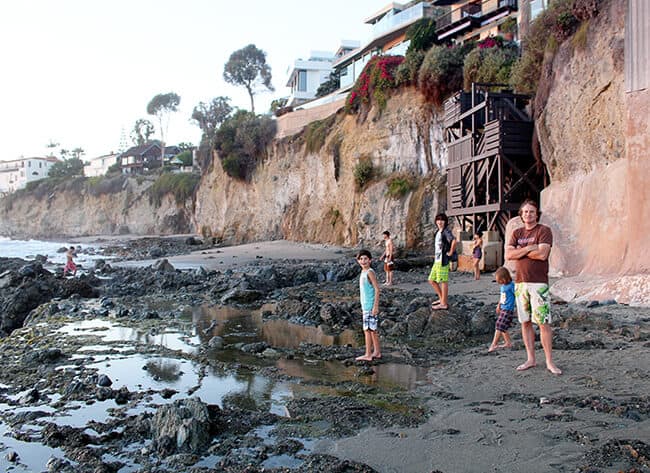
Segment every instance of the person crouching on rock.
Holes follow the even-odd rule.
[[[514,315],[515,299],[515,290],[510,273],[506,267],[500,267],[496,270],[495,277],[496,281],[500,286],[500,300],[496,307],[497,318],[495,328],[495,334],[492,343],[487,352],[491,352],[499,348],[512,348],[512,343],[508,331],[512,324]],[[500,345],[498,343],[502,336],[505,342]]]
[[[77,276],[76,275],[77,268],[72,258],[75,256],[75,247],[71,246],[66,253],[66,257],[67,261],[63,271],[63,277],[65,277],[67,272],[71,272],[73,276]]]
[[[363,317],[363,326],[365,342],[365,354],[356,358],[356,361],[370,361],[381,358],[381,353],[378,334],[377,332],[378,326],[379,298],[380,291],[376,275],[374,271],[371,267],[371,254],[368,250],[362,249],[357,256],[357,261],[362,269],[359,280],[360,295],[360,299]]]

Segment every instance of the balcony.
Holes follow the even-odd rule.
[[[437,19],[436,31],[440,40],[453,37],[454,35],[466,32],[487,24],[518,8],[518,0],[477,0],[455,9]],[[447,0],[439,0],[433,5],[447,5],[454,2]]]
[[[372,38],[377,38],[382,36],[387,32],[399,27],[410,24],[419,19],[427,17],[430,15],[430,9],[426,2],[422,2],[393,15],[387,15],[373,25],[372,32]]]

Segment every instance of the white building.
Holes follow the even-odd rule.
[[[330,74],[333,70],[332,65],[335,56],[333,52],[317,51],[312,51],[308,60],[298,59],[290,70],[289,79],[286,85],[292,90],[286,106],[296,106],[315,98],[318,87],[329,79]]]
[[[42,179],[48,176],[51,166],[60,160],[53,157],[33,157],[31,158],[24,158],[8,161],[0,161],[0,193],[9,193],[25,187],[28,182]]]
[[[352,87],[370,59],[377,54],[394,55],[405,55],[409,42],[406,38],[406,32],[409,27],[420,19],[432,17],[433,9],[428,1],[423,1],[409,7],[395,2],[390,3],[379,11],[365,20],[366,24],[372,25],[372,31],[370,39],[362,46],[335,60],[332,66],[340,73],[340,90],[345,90]]]
[[[90,177],[101,176],[105,175],[109,167],[119,162],[118,160],[119,154],[113,153],[101,156],[90,159],[84,169],[84,175]]]

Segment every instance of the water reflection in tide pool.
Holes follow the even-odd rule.
[[[337,335],[327,334],[319,327],[308,326],[293,324],[285,320],[263,320],[260,310],[255,311],[216,306],[200,306],[193,311],[193,322],[203,340],[207,341],[214,336],[221,336],[227,345],[264,341],[273,347],[288,348],[295,348],[304,343],[326,346],[346,346],[359,347],[360,334],[351,330],[346,330]],[[396,363],[380,363],[373,366],[374,373],[367,376],[359,376],[358,365],[347,366],[337,361],[296,359],[281,359],[276,361],[276,366],[288,375],[299,378],[334,383],[344,381],[356,381],[371,384],[409,389],[426,380],[427,369]],[[215,353],[221,361],[238,361],[255,362],[256,358],[237,350],[227,349]]]
[[[162,333],[153,333],[134,328],[123,326],[111,321],[102,319],[89,319],[74,322],[67,324],[60,328],[57,332],[69,335],[82,336],[95,336],[100,338],[103,343],[121,342],[130,344],[132,342],[162,346],[171,350],[175,350],[182,351],[186,353],[195,353],[200,342],[197,336],[184,334],[177,331],[162,331]],[[91,345],[83,348],[79,351],[92,351],[98,347],[98,345]],[[121,349],[116,347],[114,349],[118,351]]]

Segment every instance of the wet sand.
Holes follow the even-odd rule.
[[[563,376],[554,376],[546,370],[541,345],[537,342],[537,367],[520,373],[514,369],[526,359],[518,325],[511,331],[515,348],[487,354],[487,345],[464,350],[429,370],[428,379],[414,389],[431,416],[418,428],[368,428],[348,438],[316,440],[315,451],[366,464],[380,472],[523,472],[604,472],[629,471],[630,461],[641,469],[633,471],[650,471],[648,456],[630,446],[635,442],[650,446],[650,342],[635,333],[636,328],[647,334],[650,323],[650,309],[613,305],[585,312],[585,326],[564,326],[556,331],[555,363],[564,370]],[[331,246],[275,241],[212,249],[168,258],[176,268],[228,269],[262,260],[297,259],[326,260],[354,256],[354,250]],[[496,304],[498,289],[490,272],[477,281],[468,273],[451,273],[450,296],[463,294],[489,304]],[[433,291],[426,282],[426,274],[395,272],[396,288],[415,289],[433,297]],[[589,322],[592,315],[612,325],[604,329]],[[582,305],[569,309],[563,305],[563,315],[580,314]],[[143,265],[146,261],[119,263]]]

